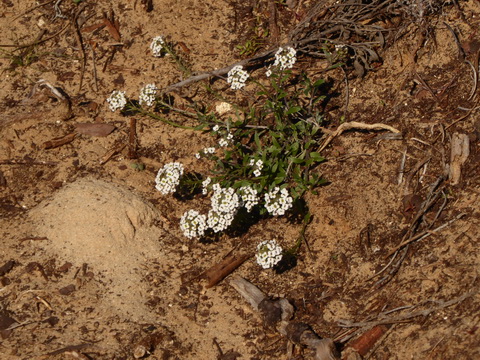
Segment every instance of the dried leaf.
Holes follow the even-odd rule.
[[[121,36],[118,30],[115,26],[109,19],[105,18],[104,17],[103,22],[107,28],[107,29],[110,34],[116,41],[120,42],[121,40]]]
[[[110,124],[102,123],[77,123],[75,126],[78,133],[91,136],[104,137],[108,135],[114,130],[115,130],[115,126]]]

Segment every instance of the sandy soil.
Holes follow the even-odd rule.
[[[155,190],[154,175],[164,163],[180,160],[190,172],[206,169],[193,155],[213,141],[207,134],[173,127],[153,119],[137,116],[137,158],[128,158],[129,118],[110,111],[105,100],[115,88],[134,96],[142,85],[153,82],[163,88],[187,77],[169,58],[152,58],[149,47],[152,37],[165,34],[194,73],[221,68],[246,57],[236,48],[269,25],[269,4],[277,7],[280,34],[264,37],[260,49],[284,42],[290,29],[304,17],[312,5],[310,1],[279,3],[264,1],[153,1],[153,11],[147,11],[148,1],[83,1],[79,6],[64,0],[55,11],[53,0],[38,6],[23,0],[3,0],[0,4],[1,53],[0,128],[0,359],[305,359],[313,358],[309,351],[292,343],[265,325],[259,315],[229,284],[229,278],[209,289],[200,275],[231,252],[251,254],[260,240],[275,239],[287,249],[296,242],[303,225],[286,217],[262,218],[239,236],[226,236],[211,244],[185,238],[178,227],[179,219],[188,208],[207,204],[201,195],[189,200],[163,195]],[[345,102],[347,89],[342,69],[324,72],[320,61],[300,55],[298,68],[326,79],[333,95],[325,109],[329,122],[326,132],[336,130],[346,112],[348,121],[385,124],[402,131],[401,140],[382,137],[387,131],[351,130],[335,138],[322,153],[328,160],[315,170],[330,181],[315,194],[305,195],[312,219],[295,265],[284,272],[264,271],[251,258],[235,271],[273,297],[285,297],[295,306],[295,320],[309,324],[319,336],[333,339],[345,359],[352,341],[376,325],[383,333],[364,358],[375,359],[480,359],[479,335],[480,303],[478,273],[480,265],[478,246],[480,207],[478,92],[473,86],[472,66],[478,68],[480,3],[473,0],[447,5],[423,24],[410,24],[392,47],[382,50],[382,63],[362,78],[348,75],[348,109]],[[79,134],[68,144],[46,150],[45,142],[73,133],[79,123],[109,123],[116,127],[107,137]],[[425,222],[431,230],[392,257],[390,253],[402,243],[423,203],[434,193],[439,197],[424,213]],[[465,134],[469,141],[469,155],[461,166],[458,184],[449,175],[455,159],[451,153],[453,134]],[[179,106],[198,100],[214,108],[216,101],[199,82],[172,95]],[[71,108],[38,82],[41,78],[64,91],[71,98]],[[85,68],[72,21],[76,13],[85,47]],[[221,79],[211,85],[233,102],[237,96]],[[118,22],[120,39],[100,25],[104,16]],[[455,31],[468,61],[459,60],[459,47],[446,23]],[[21,48],[6,45],[32,43],[44,31],[42,44]]]

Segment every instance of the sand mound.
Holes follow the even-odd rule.
[[[46,250],[58,255],[60,259],[78,265],[85,263],[96,273],[100,273],[109,286],[109,292],[105,294],[106,303],[133,317],[143,309],[144,295],[140,282],[141,278],[140,272],[142,265],[149,259],[162,257],[161,242],[164,231],[155,225],[159,220],[159,213],[153,206],[127,189],[107,182],[89,179],[82,179],[66,186],[56,193],[52,199],[44,202],[31,212],[31,216],[37,228],[36,233],[49,238],[45,243]],[[130,288],[133,283],[136,289]]]

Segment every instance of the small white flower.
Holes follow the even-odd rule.
[[[201,154],[200,153],[196,153],[194,156],[198,159],[200,159],[201,158]]]
[[[227,81],[231,86],[232,87],[230,88],[235,90],[240,89],[245,86],[245,83],[249,76],[249,75],[244,69],[243,71],[243,66],[239,65],[238,65],[234,67],[228,72],[228,76]]]
[[[112,93],[106,100],[109,104],[111,111],[116,111],[117,109],[122,110],[125,106],[127,102],[126,96],[124,91],[120,91],[116,90],[112,92]]]
[[[277,66],[282,70],[292,68],[296,61],[296,51],[293,47],[288,47],[284,48],[280,47],[275,54],[275,61],[273,65],[273,66]]]
[[[222,137],[219,141],[219,143],[218,143],[220,147],[227,147],[229,145],[227,140],[223,138]]]
[[[207,228],[206,223],[206,216],[202,215],[198,212],[194,210],[190,210],[185,212],[181,218],[180,223],[180,228],[183,232],[186,237],[191,238],[199,237],[203,236]]]
[[[208,186],[211,182],[213,180],[209,177],[207,177],[202,183],[202,192],[205,196],[207,194],[208,190]]]
[[[204,148],[203,151],[205,154],[214,154],[216,152],[216,148],[214,147],[207,147],[209,148]]]
[[[163,36],[156,36],[152,41],[150,45],[151,51],[152,49],[153,56],[158,57],[162,57],[166,52],[165,47],[166,45],[165,40]]]
[[[272,70],[270,69],[268,69],[265,74],[267,76],[265,77],[270,77],[272,74]]]
[[[282,252],[283,250],[280,245],[279,246],[275,240],[267,240],[260,243],[257,247],[256,261],[262,268],[267,269],[272,268],[280,262],[282,258]]]
[[[213,132],[218,132],[220,128],[219,125],[215,125],[212,129]]]
[[[165,164],[158,172],[155,180],[156,184],[156,189],[165,195],[170,193],[174,193],[179,183],[184,171],[183,164],[176,162]]]
[[[233,135],[230,133],[228,133],[226,137],[220,139],[219,142],[219,146],[222,147],[227,147],[233,143]]]
[[[255,177],[259,177],[261,175],[261,171],[263,168],[263,161],[260,159],[256,160],[256,162],[253,158],[251,159],[250,160],[249,165],[253,167],[254,170],[253,173]]]
[[[279,187],[275,187],[272,191],[265,194],[265,207],[269,213],[275,216],[282,215],[293,206],[293,199],[285,188],[281,189],[281,191]]]
[[[147,84],[140,90],[139,101],[140,105],[152,106],[154,103],[156,99],[156,92],[157,90],[155,84]]]

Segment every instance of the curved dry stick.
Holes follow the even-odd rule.
[[[400,131],[388,125],[379,123],[371,124],[367,124],[353,121],[341,124],[334,133],[330,135],[320,148],[319,151],[321,151],[326,148],[334,138],[340,135],[345,131],[353,129],[368,130],[386,130],[390,131],[394,133],[400,133]]]

